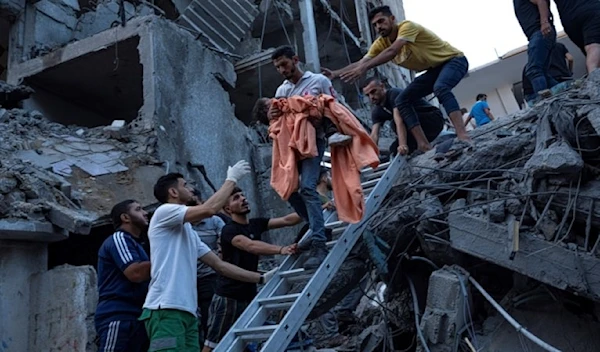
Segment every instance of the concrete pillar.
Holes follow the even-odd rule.
[[[514,94],[512,85],[506,85],[497,89],[497,91],[505,111],[506,115],[514,113],[520,110],[520,108],[517,102]],[[498,115],[494,117],[499,117]],[[499,116],[505,116],[504,115]]]
[[[429,279],[429,283],[426,308],[421,323],[421,328],[427,341],[429,347],[432,352],[452,352],[457,332],[463,328],[468,318],[465,315],[465,305],[470,303],[469,296],[465,297],[465,291],[468,296],[468,283],[467,279],[456,271],[451,271],[452,267],[441,269],[433,272]],[[461,279],[466,290],[461,287]]]
[[[303,43],[305,55],[305,61],[306,69],[317,73],[321,72],[316,31],[316,27],[314,17],[313,0],[299,0],[299,6],[303,31]]]
[[[30,351],[28,343],[29,339],[29,318],[31,314],[30,303],[30,293],[34,293],[30,288],[30,279],[32,274],[47,271],[47,244],[43,243],[5,240],[0,240],[0,351],[7,352],[15,352]]]
[[[368,19],[367,3],[366,0],[355,0],[355,4],[356,14],[361,40],[365,42],[369,46],[372,42],[371,25]]]
[[[74,352],[92,352],[96,350],[94,341],[96,337],[94,322],[94,315],[98,300],[96,271],[90,266],[77,266],[63,265],[46,272],[33,275],[31,282],[33,289],[30,307],[29,351],[55,351],[66,350]]]

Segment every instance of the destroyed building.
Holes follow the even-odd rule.
[[[209,196],[225,177],[227,166],[241,159],[252,160],[255,177],[241,183],[257,215],[285,214],[289,208],[269,187],[270,147],[250,125],[250,110],[257,97],[273,94],[281,79],[270,64],[272,49],[284,43],[295,46],[308,67],[318,71],[320,65],[336,65],[361,56],[372,35],[365,12],[379,1],[217,1],[159,1],[155,2],[48,0],[35,1],[1,0],[0,5],[0,80],[6,81],[0,88],[0,351],[95,350],[93,316],[97,299],[95,269],[98,247],[112,231],[108,214],[115,202],[133,197],[151,211],[156,205],[151,186],[163,173],[177,170],[193,180],[204,196]],[[356,87],[339,87],[350,105],[360,110],[362,105]],[[389,76],[398,84],[409,81],[411,73],[396,70]],[[394,2],[400,15],[402,6]]]
[[[95,267],[100,243],[113,232],[107,212],[119,200],[134,198],[150,211],[157,206],[151,190],[156,178],[171,170],[183,173],[208,197],[223,180],[228,166],[240,159],[252,161],[254,177],[241,183],[257,216],[282,215],[290,210],[269,187],[271,146],[259,130],[251,128],[250,110],[258,97],[272,95],[282,80],[269,61],[274,48],[285,43],[296,47],[307,69],[338,67],[360,58],[374,37],[366,14],[371,7],[387,3],[399,19],[405,18],[401,1],[353,0],[205,0],[147,1],[0,0],[0,79],[8,82],[0,84],[0,351],[95,351],[93,317],[97,299]],[[433,151],[411,159],[379,213],[369,221],[370,230],[389,245],[380,258],[361,241],[313,312],[311,319],[335,305],[369,271],[372,277],[357,312],[358,322],[346,326],[351,351],[407,350],[469,351],[468,343],[483,351],[535,350],[536,345],[523,335],[524,328],[560,350],[591,351],[599,349],[597,312],[600,289],[597,271],[600,215],[598,210],[600,78],[597,71],[583,86],[472,132],[477,146],[437,162]],[[367,109],[356,86],[333,83],[360,120],[367,121]],[[468,279],[476,279],[523,327],[516,328],[505,321]],[[387,65],[378,69],[392,86],[404,87],[413,73]]]

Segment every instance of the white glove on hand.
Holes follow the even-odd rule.
[[[267,272],[262,274],[260,280],[259,284],[266,284],[275,274],[279,268],[280,267],[277,267]]]
[[[244,176],[249,173],[250,173],[251,169],[249,163],[244,160],[239,160],[234,166],[230,166],[228,167],[227,176],[226,180],[231,181],[237,183]]]

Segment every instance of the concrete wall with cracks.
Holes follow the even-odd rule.
[[[47,244],[0,240],[0,317],[0,351],[30,351],[28,344],[29,339],[28,332],[29,318],[33,311],[30,305],[30,293],[33,293],[30,287],[30,281],[33,274],[47,271]]]

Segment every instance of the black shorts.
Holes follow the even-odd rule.
[[[591,1],[589,5],[572,10],[565,18],[561,18],[565,33],[567,34],[573,43],[577,45],[585,55],[585,46],[591,44],[600,44],[600,1]]]
[[[204,344],[206,346],[214,349],[221,340],[250,303],[249,301],[241,301],[220,296],[216,294],[213,297],[209,310],[208,331]]]

